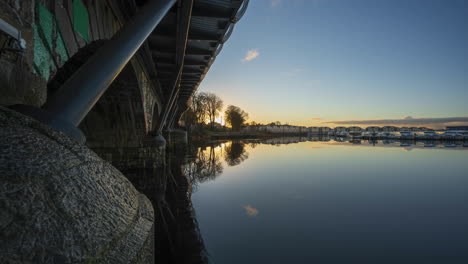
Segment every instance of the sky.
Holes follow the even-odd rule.
[[[238,106],[249,113],[249,120],[264,123],[276,121],[297,125],[316,126],[384,125],[392,122],[396,124],[438,127],[448,125],[468,124],[468,1],[459,0],[251,0],[246,13],[236,25],[232,34],[200,86],[199,91],[214,92],[222,98],[226,106],[230,104]]]

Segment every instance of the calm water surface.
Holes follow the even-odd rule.
[[[330,142],[301,142],[293,144],[258,144],[242,142],[228,142],[201,149],[195,161],[186,166],[187,174],[198,172],[198,183],[192,196],[192,200],[201,232],[211,263],[435,263],[468,263],[468,148],[449,144],[445,147],[431,144],[410,145],[405,143],[377,144],[328,141]]]

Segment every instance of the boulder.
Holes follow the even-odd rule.
[[[89,149],[59,132],[53,130],[39,122],[6,108],[0,106],[0,263],[152,263],[154,247],[154,212],[150,202],[143,194],[139,193],[124,175]]]

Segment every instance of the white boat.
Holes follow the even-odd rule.
[[[400,131],[400,138],[403,139],[414,139],[415,137],[414,133],[410,131]]]
[[[349,132],[345,131],[340,131],[342,132],[337,132],[336,136],[341,137],[350,137],[350,136]]]
[[[427,139],[439,139],[441,138],[440,134],[437,133],[433,131],[425,131],[424,133],[424,137]]]
[[[459,140],[463,140],[464,136],[464,135],[459,133],[453,132],[444,132],[446,133],[442,134],[442,138],[447,139]]]

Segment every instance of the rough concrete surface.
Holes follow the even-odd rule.
[[[154,214],[150,201],[136,190],[124,175],[87,148],[36,121],[0,106],[0,263],[147,263],[153,261],[153,242]]]

